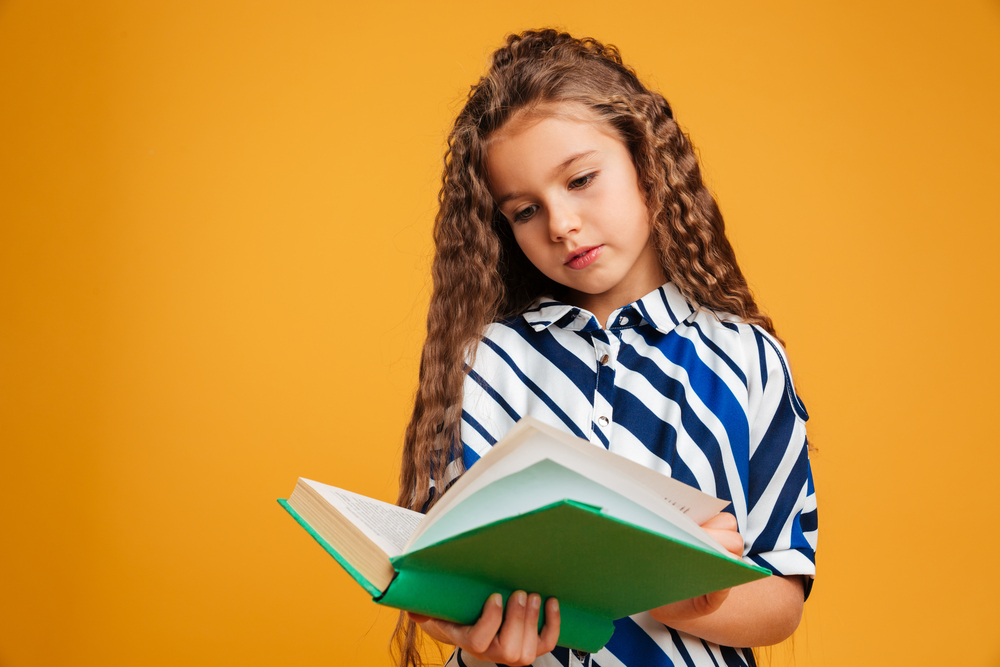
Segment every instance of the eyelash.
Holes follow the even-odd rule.
[[[597,176],[597,172],[592,172],[577,178],[570,182],[570,189],[583,189],[590,186],[594,180]],[[582,184],[575,187],[572,187],[574,183],[580,182],[578,181],[584,181]]]
[[[598,175],[597,172],[590,172],[569,182],[569,189],[574,190],[584,189],[590,186]],[[513,222],[523,222],[529,219],[538,208],[536,205],[531,205],[517,212],[513,216]],[[573,186],[577,183],[583,181],[579,185]]]
[[[513,215],[513,222],[517,223],[520,222],[524,222],[528,220],[538,207],[535,205],[531,205],[519,211]]]

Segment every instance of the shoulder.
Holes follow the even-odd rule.
[[[508,319],[490,324],[483,330],[475,345],[470,350],[471,358],[467,359],[470,367],[474,367],[483,353],[492,354],[504,354],[515,353],[522,347],[530,345],[530,340],[535,333],[521,315]]]
[[[690,330],[686,335],[708,350],[707,354],[718,356],[739,369],[739,373],[751,397],[766,392],[773,394],[783,391],[798,417],[807,421],[808,413],[796,391],[788,355],[780,341],[758,325],[749,323],[734,314],[698,308],[686,322]]]
[[[483,339],[489,339],[504,338],[512,335],[523,336],[528,332],[533,330],[523,315],[517,315],[507,319],[489,324],[483,331]]]
[[[557,358],[567,352],[567,348],[576,349],[581,343],[581,332],[593,318],[579,308],[540,298],[527,312],[487,325],[472,351],[478,360],[480,353],[487,352],[528,360],[534,363],[540,363],[546,359]]]
[[[470,384],[483,385],[487,383],[498,386],[504,386],[514,380],[508,376],[518,377],[534,371],[533,367],[538,364],[535,349],[538,345],[539,334],[520,316],[488,325],[466,355],[467,393]]]

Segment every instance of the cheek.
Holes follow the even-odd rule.
[[[537,231],[530,225],[520,225],[512,228],[513,233],[515,240],[522,251],[528,258],[533,260],[542,247]]]
[[[641,198],[632,202],[629,212],[628,218],[630,222],[632,237],[645,242],[650,238],[652,231],[649,212],[644,202]]]

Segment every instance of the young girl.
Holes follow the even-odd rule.
[[[448,485],[527,414],[729,501],[729,509],[704,525],[727,549],[774,572],[776,576],[619,620],[609,645],[592,656],[556,647],[559,627],[558,601],[520,590],[503,606],[498,594],[485,601],[479,622],[466,627],[415,614],[403,615],[396,633],[403,666],[418,665],[416,623],[431,637],[457,646],[448,664],[469,667],[493,664],[551,666],[754,665],[751,647],[781,642],[796,628],[814,570],[816,515],[804,425],[808,414],[794,392],[785,356],[770,319],[759,311],[728,242],[719,208],[702,181],[694,151],[663,96],[644,87],[613,47],[549,30],[512,35],[494,54],[488,73],[475,85],[451,132],[435,230],[434,287],[414,411],[405,439],[399,504],[426,511]],[[535,629],[542,607],[547,618],[541,633]]]

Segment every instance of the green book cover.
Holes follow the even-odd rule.
[[[430,526],[421,525],[396,555],[383,554],[391,564],[385,589],[372,584],[343,553],[352,543],[311,525],[285,500],[278,501],[378,603],[466,624],[475,623],[488,596],[498,591],[506,598],[517,589],[559,599],[561,619],[559,645],[595,653],[611,639],[615,619],[768,576],[770,572],[726,555],[692,520],[662,501],[660,487],[652,495],[632,489],[625,498],[610,479],[593,479],[593,467],[579,466],[564,455],[563,447],[578,448],[584,457],[594,457],[606,467],[623,465],[624,474],[634,469],[605,457],[621,458],[583,441],[581,446],[559,432],[551,451],[552,430],[530,422],[525,428],[532,435],[513,446],[532,453],[495,479],[481,469],[478,480],[460,489],[461,479],[442,498],[461,492],[460,500],[432,518]],[[519,453],[510,446],[495,459],[515,460]],[[705,496],[711,514],[718,510],[719,500]],[[491,451],[473,467],[491,466]],[[329,543],[341,539],[341,550]],[[540,433],[545,440],[531,440]]]

